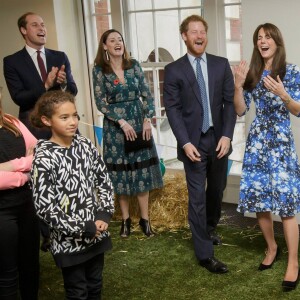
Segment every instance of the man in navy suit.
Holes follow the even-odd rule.
[[[77,95],[77,87],[72,75],[69,60],[64,52],[47,49],[44,46],[46,42],[47,32],[43,19],[39,15],[29,12],[21,16],[18,20],[18,28],[24,39],[26,44],[23,49],[9,56],[5,57],[3,61],[4,71],[4,76],[12,99],[19,107],[19,118],[27,127],[37,139],[49,139],[52,132],[48,129],[39,129],[32,126],[30,120],[30,114],[39,97],[48,90],[56,90],[60,89],[71,93]],[[43,239],[41,250],[48,251],[49,245],[49,231],[46,224],[41,223],[41,231]],[[39,64],[37,51],[41,51],[39,53],[41,66]]]
[[[173,132],[177,140],[178,159],[183,162],[185,171],[189,198],[188,211],[188,217],[196,256],[202,266],[214,273],[226,273],[228,270],[226,265],[214,257],[213,245],[222,243],[215,233],[215,228],[220,219],[222,198],[226,183],[228,156],[231,151],[231,141],[236,120],[233,102],[234,90],[234,84],[232,72],[227,58],[211,55],[206,52],[208,23],[201,17],[197,15],[193,15],[186,18],[180,26],[180,33],[187,47],[187,54],[174,62],[170,63],[165,67],[164,82],[164,103],[168,119]],[[202,90],[200,81],[202,75]]]
[[[21,50],[4,58],[3,62],[4,70],[4,76],[12,99],[19,107],[19,118],[38,139],[42,138],[47,139],[51,136],[50,131],[38,129],[32,126],[29,119],[29,115],[38,99],[42,94],[49,90],[60,89],[67,91],[75,95],[77,94],[77,88],[71,72],[69,60],[64,52],[47,49],[44,46],[46,42],[47,32],[43,19],[35,13],[30,12],[21,16],[18,20],[18,27],[26,43],[25,47]],[[44,78],[38,63],[38,55],[37,51],[40,51],[40,56],[46,72]]]

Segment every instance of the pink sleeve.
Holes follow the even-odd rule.
[[[12,163],[13,171],[18,172],[16,171],[23,172],[30,171],[33,157],[31,154],[30,156],[26,156],[9,161]],[[32,147],[33,149],[37,142],[36,138],[34,137],[24,124],[20,121],[14,124],[19,128],[23,135],[25,141],[26,149],[26,150],[31,147]]]
[[[0,190],[12,189],[18,187],[22,186],[28,181],[28,177],[26,173],[18,172],[12,172],[4,171],[0,171]]]

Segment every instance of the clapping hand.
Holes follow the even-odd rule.
[[[45,85],[46,90],[47,90],[53,87],[56,80],[57,75],[58,71],[58,68],[56,67],[52,67],[51,71],[49,72],[46,80]]]
[[[62,65],[58,72],[57,73],[57,78],[56,80],[58,84],[61,84],[66,83],[66,76],[65,69],[65,65]]]

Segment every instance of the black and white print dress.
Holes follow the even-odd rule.
[[[31,172],[33,192],[33,197],[38,216],[48,224],[50,228],[51,251],[56,261],[59,266],[68,266],[73,264],[72,260],[68,259],[67,256],[71,255],[76,257],[75,253],[84,253],[83,258],[75,259],[76,263],[81,262],[89,258],[89,248],[94,248],[95,244],[100,249],[101,242],[109,247],[105,240],[109,239],[109,231],[104,231],[99,237],[94,238],[95,227],[94,222],[97,220],[102,220],[108,223],[114,213],[113,190],[111,182],[105,164],[97,149],[90,140],[80,135],[75,135],[69,148],[60,146],[50,141],[40,140],[35,149],[33,164]]]

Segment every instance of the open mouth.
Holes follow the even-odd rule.
[[[114,50],[119,51],[121,50],[121,46],[116,46],[114,49]]]
[[[269,47],[261,47],[261,49],[264,53],[265,52],[269,50]]]
[[[198,45],[202,46],[203,42],[204,41],[196,41],[195,44]]]
[[[40,33],[36,35],[39,37],[43,37],[44,39],[45,35],[44,33]]]

